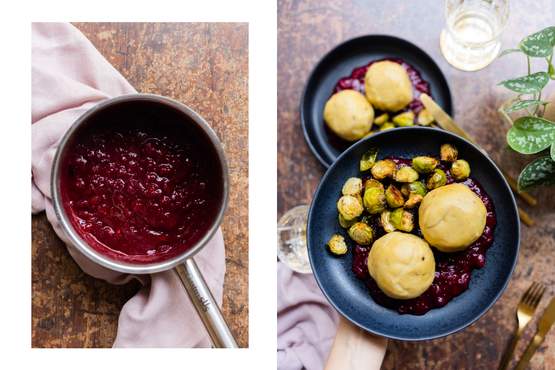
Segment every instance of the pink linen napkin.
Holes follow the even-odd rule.
[[[337,311],[332,307],[323,295],[312,274],[301,274],[293,271],[284,264],[278,261],[277,291],[278,311],[277,324],[278,370],[320,370],[324,369],[337,329],[339,318]],[[386,350],[385,341],[377,347],[365,350],[369,357],[365,365],[369,369],[379,369]]]
[[[90,261],[70,244],[64,236],[52,207],[50,187],[50,173],[54,155],[60,138],[79,116],[104,99],[137,92],[102,56],[86,38],[73,25],[58,23],[33,23],[32,31],[32,212],[37,213],[44,210],[57,235],[66,243],[69,253],[86,273],[114,284],[123,284],[133,279],[138,279],[144,287],[122,307],[114,347],[209,347],[210,343],[205,330],[177,276],[172,270],[151,275],[130,275],[109,270]],[[225,253],[222,233],[219,229],[214,237],[195,258],[217,302],[221,306],[225,269]]]

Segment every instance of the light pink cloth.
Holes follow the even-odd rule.
[[[68,243],[53,211],[50,188],[50,174],[53,158],[60,138],[79,116],[102,100],[120,95],[136,93],[135,89],[110,65],[86,38],[73,25],[57,23],[33,23],[32,31],[32,213],[46,211],[47,217],[59,237],[66,242],[71,255],[86,273],[114,284],[122,284],[136,278],[145,286],[124,305],[120,314],[117,335],[113,347],[206,347],[210,345],[206,332],[177,276],[172,270],[147,276],[133,276],[112,271],[93,263]],[[219,230],[214,237],[195,258],[217,302],[221,306],[225,269],[225,252],[222,234]]]
[[[336,311],[330,305],[320,290],[312,274],[302,274],[294,272],[285,265],[279,261],[278,266],[277,286],[278,316],[277,326],[278,364],[278,370],[322,370],[324,366],[336,332],[339,317]]]

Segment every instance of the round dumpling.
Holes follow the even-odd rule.
[[[368,69],[365,76],[365,85],[366,97],[375,108],[382,110],[395,112],[404,108],[413,100],[412,85],[406,70],[400,64],[390,61],[381,61],[372,64]]]
[[[380,289],[389,297],[397,299],[411,299],[419,296],[431,286],[435,273],[435,262],[432,250],[424,240],[414,235],[395,231],[386,234],[374,242],[368,256],[368,270]]]
[[[324,112],[324,119],[330,129],[337,135],[343,139],[349,141],[355,141],[365,136],[371,129],[374,117],[374,111],[371,105],[362,94],[354,90],[343,90],[333,95],[332,95],[325,105]]]
[[[454,252],[464,250],[481,236],[486,224],[487,211],[481,199],[464,184],[456,183],[437,188],[426,194],[419,208],[419,224],[425,240],[431,245],[444,252]]]

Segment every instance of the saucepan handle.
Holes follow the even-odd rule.
[[[217,348],[237,348],[238,346],[224,319],[224,318],[198,267],[193,258],[189,258],[183,263],[175,267],[177,273],[193,304],[205,327],[211,339],[213,346]]]

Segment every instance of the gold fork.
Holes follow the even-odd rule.
[[[512,356],[517,343],[521,336],[525,328],[530,321],[545,291],[545,287],[541,283],[533,282],[522,297],[517,307],[517,327],[512,339],[503,356],[498,369],[502,370],[506,369],[509,362]]]

